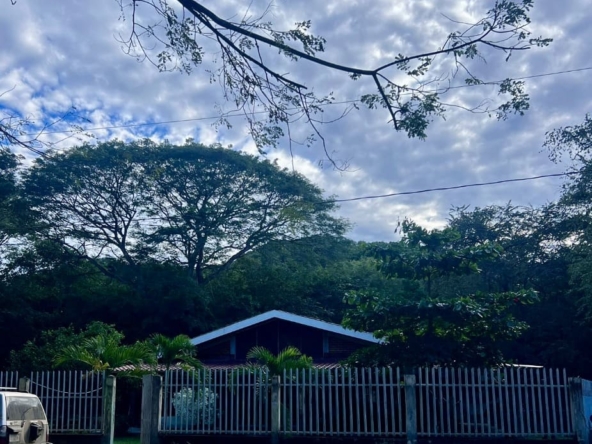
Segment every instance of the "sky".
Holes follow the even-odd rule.
[[[347,171],[334,170],[326,160],[321,144],[292,146],[292,155],[285,139],[277,149],[269,149],[265,157],[305,175],[328,195],[343,199],[565,172],[569,164],[553,164],[542,146],[547,130],[581,123],[592,108],[592,32],[589,22],[592,0],[535,0],[530,28],[534,36],[553,37],[551,46],[515,53],[506,63],[504,53],[485,51],[485,60],[470,60],[470,69],[485,80],[539,76],[525,80],[531,106],[525,116],[513,116],[504,121],[450,107],[445,120],[436,118],[427,131],[426,140],[409,139],[405,133],[395,131],[383,110],[354,109],[341,119],[319,128],[333,157],[349,162]],[[55,149],[65,149],[82,141],[131,140],[145,137],[179,143],[190,137],[205,144],[218,143],[253,154],[257,153],[242,117],[229,118],[232,128],[217,128],[213,125],[219,109],[232,110],[219,85],[210,83],[211,56],[189,75],[179,72],[161,72],[149,62],[126,54],[120,40],[130,33],[130,12],[123,18],[117,0],[18,0],[15,5],[5,0],[0,8],[0,95],[0,112],[28,118],[33,122],[32,131],[67,115],[66,121],[48,127],[40,137],[55,144]],[[463,27],[454,21],[478,20],[493,4],[493,0],[341,0],[261,1],[205,0],[201,3],[222,17],[235,18],[269,9],[265,19],[286,30],[295,22],[311,20],[312,32],[327,39],[323,59],[369,69],[392,60],[399,52],[408,55],[437,49],[449,33]],[[539,180],[342,203],[337,214],[349,219],[354,226],[348,236],[359,241],[394,240],[397,222],[407,217],[430,229],[444,226],[452,207],[466,205],[472,208],[506,204],[539,206],[558,198],[563,178],[548,178]],[[332,92],[337,102],[356,100],[363,94],[376,92],[370,83],[302,61],[294,63],[271,56],[271,63],[319,94]],[[473,105],[486,101],[497,103],[497,90],[490,86],[455,89],[445,101]],[[322,117],[328,122],[342,115],[348,104],[328,106]],[[93,139],[53,132],[68,129],[75,120]],[[293,124],[294,137],[303,139],[312,130],[304,122]],[[148,24],[156,19],[148,8],[138,8],[139,18]],[[436,66],[436,73],[450,75],[449,59]],[[147,123],[127,128],[95,129]],[[451,84],[461,85],[465,77],[460,77]],[[183,122],[153,125],[151,123],[177,121]],[[75,106],[76,115],[66,114]],[[213,48],[204,40],[204,49]]]

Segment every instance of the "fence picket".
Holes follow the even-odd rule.
[[[560,376],[559,369],[556,369],[557,392],[557,396],[559,415],[559,425],[560,429],[559,429],[558,433],[565,433],[566,429],[564,427],[563,407],[563,403],[561,397],[561,386],[562,388]]]
[[[567,379],[556,370],[525,369],[510,366],[497,369],[474,369],[424,368],[417,371],[418,436],[478,437],[569,438],[573,435],[571,423]],[[284,371],[281,383],[280,433],[302,436],[371,436],[396,437],[405,435],[405,406],[400,368],[372,368],[356,369],[334,368],[325,370],[313,369]],[[270,435],[270,381],[264,370],[219,370],[205,369],[189,373],[178,370],[167,372],[164,379],[162,411],[166,419],[161,422],[163,433]],[[70,393],[70,406],[60,403],[58,408],[71,413],[71,424],[60,423],[60,428],[71,427],[86,428],[87,416],[91,416],[95,394],[90,395],[89,385],[96,379],[75,380],[73,374],[43,374],[36,378],[47,386],[51,377],[55,377],[59,390]],[[185,387],[191,388],[196,399],[202,400],[191,420],[181,421],[173,403],[176,394]],[[54,393],[50,390],[44,393],[49,407]],[[57,415],[54,421],[64,421],[63,415]],[[75,402],[72,393],[81,393]],[[8,375],[1,375],[7,381]]]
[[[28,376],[30,383],[30,391],[39,397],[45,409],[52,433],[69,434],[102,434],[100,423],[103,411],[94,409],[95,402],[102,403],[102,390],[103,374],[94,372],[70,371],[33,371]],[[0,375],[0,382],[4,384],[14,382],[18,385],[17,372],[6,372]],[[100,379],[101,383],[96,390],[88,385],[96,380]]]

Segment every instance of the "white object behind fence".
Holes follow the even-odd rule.
[[[163,388],[163,402],[160,432],[174,434],[220,434],[265,435],[270,434],[270,410],[271,380],[265,371],[258,369],[217,370],[202,369],[191,371],[172,370],[165,373]]]

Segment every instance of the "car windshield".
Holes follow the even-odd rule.
[[[45,415],[42,406],[38,398],[34,397],[14,396],[6,396],[6,402],[7,406],[6,411],[6,418],[8,421],[13,420],[45,420]]]

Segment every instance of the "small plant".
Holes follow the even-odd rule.
[[[195,390],[188,388],[183,388],[174,395],[172,402],[174,409],[175,407],[177,421],[184,426],[211,425],[215,423],[217,417],[216,404],[218,395],[208,388],[202,388]]]

